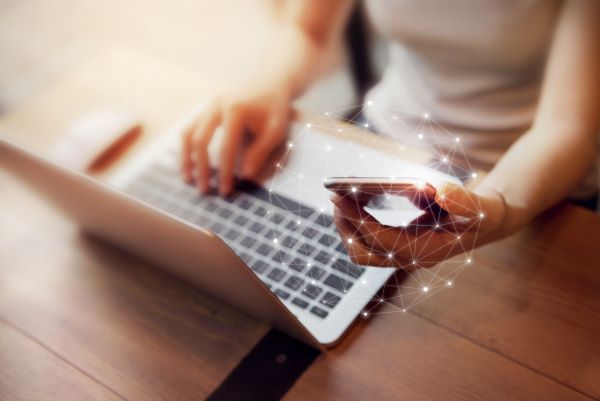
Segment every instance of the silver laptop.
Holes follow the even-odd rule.
[[[440,174],[430,169],[403,161],[342,138],[323,133],[313,127],[296,124],[291,128],[290,145],[294,150],[286,155],[285,166],[275,175],[260,183],[242,182],[234,195],[227,198],[210,195],[200,196],[194,186],[181,182],[178,166],[180,135],[190,120],[187,116],[136,158],[122,168],[105,184],[85,175],[68,170],[51,161],[37,156],[0,135],[0,164],[28,182],[91,234],[138,255],[193,283],[209,294],[313,346],[332,346],[336,344],[393,273],[393,269],[371,268],[352,264],[334,227],[328,193],[323,187],[323,177],[352,175],[373,176],[428,176],[432,182],[440,178]]]

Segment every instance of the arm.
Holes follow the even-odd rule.
[[[588,0],[569,0],[563,6],[549,57],[540,100],[534,123],[531,129],[514,144],[480,185],[480,189],[492,188],[504,196],[507,206],[504,221],[499,228],[497,235],[501,237],[513,232],[525,224],[538,214],[568,196],[576,187],[593,163],[598,147],[598,135],[600,131],[600,2]]]
[[[209,191],[210,168],[208,148],[217,127],[221,126],[224,131],[219,163],[219,189],[222,194],[229,194],[233,189],[233,179],[236,172],[236,161],[242,151],[241,174],[246,179],[255,178],[273,150],[284,140],[289,122],[292,116],[291,101],[318,77],[323,65],[322,60],[342,28],[353,3],[349,0],[307,0],[297,1],[273,2],[273,12],[277,22],[274,36],[276,43],[270,49],[268,63],[260,63],[261,70],[242,88],[213,100],[183,136],[181,166],[182,176],[187,181],[195,180],[199,191],[204,192]],[[248,132],[252,135],[251,143],[242,149],[243,136]]]
[[[598,135],[600,128],[600,2],[592,0],[567,0],[562,9],[548,61],[539,105],[533,127],[513,145],[484,180],[473,191],[450,183],[437,188],[436,202],[449,213],[449,218],[438,222],[435,229],[392,228],[383,226],[363,211],[358,203],[347,197],[333,196],[336,224],[343,238],[353,240],[347,246],[350,255],[356,263],[374,266],[392,266],[408,269],[433,266],[442,260],[511,234],[529,222],[533,217],[566,197],[574,190],[591,166],[598,148]]]

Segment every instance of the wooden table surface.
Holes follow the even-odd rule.
[[[439,293],[405,313],[383,314],[360,320],[341,345],[320,356],[286,395],[286,400],[394,400],[587,400],[600,398],[600,216],[566,204],[550,212],[513,237],[475,251],[475,263],[460,275],[452,288]],[[0,168],[0,400],[104,399],[109,400],[199,400],[211,393],[269,328],[204,296],[198,289],[122,252],[84,236],[74,226]],[[124,105],[140,114],[147,132],[138,149],[203,97],[223,88],[203,75],[130,49],[110,46],[0,119],[0,130],[41,151],[47,148],[70,120],[85,110],[108,104]]]

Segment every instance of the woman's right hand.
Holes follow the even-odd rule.
[[[274,149],[285,139],[289,123],[292,117],[292,91],[284,88],[267,89],[253,88],[214,99],[183,135],[181,162],[181,171],[184,181],[194,182],[200,192],[205,193],[210,190],[209,184],[211,172],[208,148],[216,130],[220,125],[223,129],[223,140],[220,152],[218,169],[219,191],[221,195],[229,195],[233,190],[234,176],[239,175],[245,179],[253,179],[257,176]],[[242,146],[247,133],[250,137],[250,143]],[[241,159],[239,171],[237,164],[240,155]]]

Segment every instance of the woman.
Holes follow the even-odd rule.
[[[432,230],[424,233],[383,227],[349,200],[334,196],[335,220],[340,234],[351,241],[347,249],[357,264],[403,267],[427,267],[464,249],[469,249],[512,234],[540,213],[580,189],[580,195],[591,197],[596,189],[582,184],[592,171],[597,152],[600,123],[600,3],[593,0],[523,0],[480,2],[465,0],[367,0],[367,8],[374,24],[390,40],[390,62],[382,79],[368,95],[377,104],[396,109],[426,110],[434,120],[462,134],[465,152],[494,165],[489,174],[472,190],[449,184],[437,188],[437,202],[455,218],[480,219],[478,232],[467,230],[459,234]],[[188,181],[195,176],[199,191],[208,191],[209,168],[207,148],[216,127],[222,125],[225,135],[219,166],[219,189],[224,195],[232,191],[235,164],[245,129],[253,132],[253,142],[243,151],[240,175],[246,178],[254,178],[273,149],[283,141],[291,115],[290,103],[318,77],[323,56],[342,29],[352,6],[350,1],[313,1],[286,2],[280,6],[281,35],[288,51],[277,67],[277,73],[215,101],[183,138],[182,175]],[[367,111],[366,116],[379,131],[393,137],[397,134],[385,131],[385,126]],[[418,261],[411,260],[415,254],[421,255]]]

